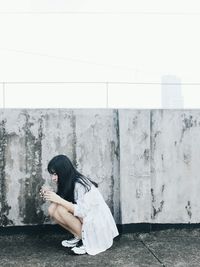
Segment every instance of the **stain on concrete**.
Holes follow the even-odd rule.
[[[145,164],[148,164],[150,159],[150,150],[149,149],[145,149],[143,155],[144,160]]]
[[[163,207],[164,203],[164,201],[163,199],[160,203],[160,206],[156,209],[153,205],[153,213],[151,217],[153,220],[155,218],[158,213],[162,212]]]
[[[183,129],[188,129],[192,127],[193,127],[194,123],[193,120],[193,116],[191,115],[190,114],[189,118],[185,117],[185,113],[184,116],[183,114],[184,118],[182,122],[183,122]]]
[[[191,161],[191,155],[189,154],[184,153],[183,156],[183,162],[187,165],[189,165]]]
[[[114,157],[116,152],[115,149],[116,151],[116,146],[114,141],[112,140],[110,143],[111,148],[110,153],[110,157],[112,161],[111,165],[112,167],[110,179],[111,183],[110,182],[111,195],[109,197],[109,206],[113,214],[114,214],[114,184],[115,182],[114,177],[115,179],[114,174]]]
[[[72,148],[72,163],[75,168],[78,168],[77,158],[76,149],[77,140],[76,131],[76,116],[72,110],[72,114],[70,118],[70,124],[72,128],[73,141]]]
[[[163,183],[162,188],[162,194],[164,192],[165,186]]]
[[[151,188],[152,203],[153,214],[152,212],[151,217],[151,219],[155,219],[156,215],[158,215],[158,213],[162,212],[163,207],[164,203],[164,200],[160,201],[160,204],[158,208],[155,208],[154,204],[155,202],[155,198],[153,188]]]
[[[154,154],[155,148],[156,145],[152,135],[154,121],[153,120],[153,113],[151,109],[150,114],[150,151],[151,151],[150,155],[150,159],[153,163],[154,158]],[[151,173],[154,173],[155,171],[155,167],[154,169],[153,164],[150,164]]]
[[[118,166],[118,174],[119,172],[119,165],[120,167],[119,160],[120,155],[119,136],[119,117],[118,110],[114,110],[113,112],[114,130],[115,130],[114,134],[116,137],[116,139],[110,141],[110,156],[112,164],[111,176],[110,179],[111,183],[110,185],[111,191],[111,195],[109,198],[109,206],[111,210],[111,211],[114,215],[114,196],[115,184],[119,183],[119,177],[115,177],[115,170],[114,172],[115,164],[115,158],[116,158]],[[114,135],[113,137],[115,138]],[[102,160],[103,162],[103,159]]]
[[[156,148],[156,138],[159,137],[157,136],[161,134],[161,131],[156,131],[152,137],[151,140],[151,146],[153,150],[154,152]]]
[[[119,111],[116,109],[113,110],[114,127],[115,133],[114,131],[115,139],[116,139],[114,144],[113,145],[113,149],[115,157],[116,160],[115,165],[117,165],[117,175],[116,173],[114,177],[114,161],[113,164],[113,171],[112,169],[113,177],[113,209],[115,213],[115,218],[117,222],[121,223],[122,221],[121,209],[120,200],[120,136],[119,117]],[[116,192],[116,188],[117,190],[117,195]]]
[[[137,189],[136,190],[136,198],[138,198],[138,199],[142,197],[143,195],[142,189],[143,185],[142,187],[142,182],[140,182]]]
[[[140,143],[143,143],[148,137],[148,135],[145,131],[144,133],[143,131],[142,136]]]
[[[119,130],[120,132],[119,123],[119,115],[118,110],[114,110],[114,126],[116,133],[117,143],[115,149],[115,154],[119,163],[120,160],[120,134]]]
[[[154,135],[155,140],[160,133],[161,135],[161,131],[156,131]]]
[[[115,146],[115,142],[113,141],[114,140],[110,141],[110,157],[112,161],[111,165],[112,171],[111,169],[110,183],[111,195],[109,197],[109,206],[113,214],[114,214],[114,202],[113,198],[114,194],[114,182],[115,184],[114,177],[114,164],[115,148],[116,150]]]
[[[7,202],[7,196],[8,186],[6,182],[6,175],[5,171],[6,163],[6,153],[8,142],[8,134],[6,131],[6,120],[2,120],[0,123],[0,202],[1,206],[0,213],[0,225],[3,226],[13,225],[13,221],[8,218],[10,207]]]
[[[151,190],[152,202],[156,202],[155,201],[154,191],[152,187]]]
[[[45,219],[45,215],[41,209],[41,205],[43,202],[39,196],[39,191],[41,187],[44,183],[44,179],[42,177],[42,149],[43,127],[43,121],[42,117],[39,118],[37,123],[39,124],[37,136],[32,133],[31,128],[34,124],[31,121],[30,115],[26,111],[22,114],[25,116],[25,123],[22,129],[24,132],[25,157],[25,164],[24,169],[25,177],[20,178],[20,194],[18,198],[19,204],[19,212],[21,217],[24,224],[28,224],[43,223]]]
[[[180,116],[183,118],[182,121],[182,128],[181,132],[180,143],[182,142],[185,132],[190,130],[193,127],[197,127],[197,123],[196,119],[194,120],[192,115],[188,115],[190,116],[188,118],[187,116],[185,113]]]
[[[185,207],[185,208],[190,219],[191,219],[192,215],[192,211],[190,210],[192,210],[190,201],[188,201],[186,206]]]
[[[136,115],[132,120],[133,129],[134,128],[136,128],[138,123],[138,116]]]

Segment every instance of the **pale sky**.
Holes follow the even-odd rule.
[[[191,106],[193,101],[195,105],[200,89],[200,80],[199,73],[200,55],[199,51],[200,41],[198,34],[200,22],[200,10],[198,1],[154,1],[135,1],[131,0],[99,1],[74,1],[58,0],[40,1],[36,0],[18,1],[14,0],[6,1],[0,0],[0,82],[118,82],[141,83],[160,83],[163,76],[168,75],[175,75],[181,80],[183,92],[187,98],[185,104]],[[158,100],[153,100],[160,98],[158,86],[154,86],[156,94],[152,99],[152,105],[159,107]],[[195,96],[191,97],[189,92],[190,88]],[[151,85],[144,90],[153,90]],[[110,95],[114,89],[112,84]],[[143,92],[138,99],[142,99]],[[126,107],[126,103],[120,105]],[[188,83],[197,85],[187,85]]]

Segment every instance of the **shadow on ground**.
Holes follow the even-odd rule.
[[[148,233],[143,233],[125,234],[121,235],[115,239],[112,248],[95,256],[85,255],[79,256],[71,255],[71,252],[69,248],[63,248],[60,242],[68,236],[64,234],[47,233],[33,234],[25,234],[3,235],[0,236],[0,267],[9,267],[13,266],[18,267],[45,267],[82,266],[103,266],[126,267],[130,266],[139,267],[145,267],[150,266],[155,267],[160,266],[195,267],[200,266],[200,230],[172,230],[165,230]]]

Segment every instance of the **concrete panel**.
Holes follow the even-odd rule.
[[[147,110],[142,111],[132,110],[120,110],[119,113],[120,141],[120,197],[122,221],[123,224],[141,222],[149,222],[150,216],[150,207],[149,205],[151,201],[150,186],[151,181],[150,178],[150,112]]]
[[[90,177],[99,184],[99,188],[111,210],[114,215],[115,219],[118,223],[120,222],[119,199],[119,143],[118,114],[118,110],[83,110],[75,110],[76,118],[76,144],[77,164],[82,173]]]
[[[44,182],[45,185],[52,187],[56,190],[56,186],[51,180],[49,174],[47,170],[47,165],[50,160],[55,156],[59,154],[65,154],[71,159],[73,164],[77,163],[76,162],[76,157],[75,146],[76,142],[75,123],[75,118],[73,110],[59,109],[51,109],[47,110],[43,110],[41,114],[43,122],[43,133],[44,131],[42,142],[42,170]],[[47,207],[48,209],[48,203],[44,202],[42,206],[45,215],[43,221],[49,223],[50,220],[48,216]]]
[[[152,197],[152,222],[159,223],[200,223],[200,218],[199,192],[200,190],[199,167],[200,151],[200,111],[198,110],[185,111],[177,110],[152,110],[151,125],[151,142],[152,160],[151,158],[152,187],[151,191]]]
[[[73,115],[72,111],[60,110],[6,110],[1,112],[1,122],[0,126],[1,140],[1,199],[1,225],[11,225],[36,224],[48,221],[47,212],[47,203],[43,203],[39,197],[39,190],[44,183],[48,185],[52,186],[49,176],[46,169],[48,161],[54,156],[58,154],[68,154],[73,161],[75,156],[73,151],[74,141]]]
[[[37,188],[37,184],[42,184],[41,161],[41,127],[40,122],[34,117],[34,122],[30,120],[30,116],[27,112],[5,110],[2,115],[0,128],[1,134],[1,220],[0,224],[2,225],[29,224],[30,222],[37,223],[41,220],[43,213],[40,207],[41,203],[36,196]]]

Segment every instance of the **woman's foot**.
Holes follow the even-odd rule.
[[[74,254],[81,255],[86,254],[86,251],[84,246],[81,239],[76,246],[71,249],[71,250]]]
[[[63,240],[61,243],[63,247],[72,247],[72,248],[76,246],[81,239],[79,237],[75,237],[73,238],[72,238],[68,240]]]

